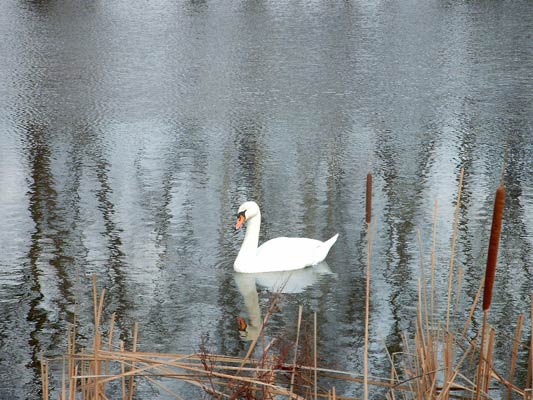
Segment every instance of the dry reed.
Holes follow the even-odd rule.
[[[514,379],[514,374],[515,372],[517,359],[521,336],[522,327],[524,318],[523,313],[518,316],[517,324],[513,344],[512,356],[510,365],[508,393],[507,400],[511,400],[512,396],[512,387]]]
[[[459,213],[463,186],[464,168],[461,168],[459,180],[459,185],[456,205],[455,209],[455,213],[451,246],[451,251],[449,272],[447,304],[446,323],[446,330],[449,330],[452,289],[452,285],[454,272],[455,250],[456,243],[459,218]]]
[[[530,340],[529,354],[528,367],[528,377],[527,382],[531,385],[530,390],[531,390],[530,394],[530,398],[533,398],[533,291],[531,294],[531,310],[530,319],[531,323]]]
[[[314,364],[313,362],[314,368],[314,400],[317,400],[318,396],[318,385],[317,364],[318,353],[317,348],[317,315],[316,310],[313,315],[314,315],[313,322],[313,339],[314,337],[313,344],[313,358]]]
[[[434,315],[434,304],[435,282],[435,274],[436,252],[436,248],[437,226],[437,218],[438,202],[435,198],[433,214],[433,232],[432,241],[431,262],[431,274],[430,291],[431,295],[430,306],[431,315]]]
[[[368,248],[367,249],[367,260],[366,283],[365,306],[365,330],[363,364],[364,386],[364,399],[367,400],[369,395],[368,384],[368,364],[369,342],[369,326],[370,304],[370,290],[371,268],[371,262],[370,264],[372,248],[370,228],[371,220],[372,198],[372,174],[370,171],[367,175],[366,188],[366,215],[367,237]]]
[[[387,354],[391,367],[391,375],[383,378],[370,377],[368,369],[368,349],[371,238],[369,217],[367,221],[368,235],[367,284],[365,315],[365,361],[363,374],[325,368],[318,365],[317,314],[313,314],[312,335],[306,336],[306,324],[302,323],[302,307],[299,311],[295,344],[283,347],[275,340],[265,343],[263,331],[253,340],[245,357],[231,357],[209,353],[205,348],[194,354],[169,354],[138,351],[138,324],[134,326],[132,343],[127,351],[125,343],[114,339],[115,315],[111,317],[105,341],[102,326],[102,320],[105,291],[97,292],[95,278],[93,284],[94,331],[88,347],[79,349],[81,345],[76,342],[76,325],[69,326],[66,356],[57,360],[41,358],[42,398],[48,400],[50,396],[49,385],[50,363],[58,361],[63,365],[60,397],[65,400],[84,400],[116,398],[119,390],[121,400],[133,399],[137,382],[143,381],[174,398],[183,398],[164,383],[179,380],[201,389],[214,398],[227,399],[273,399],[277,397],[300,400],[317,399],[355,400],[355,397],[339,394],[338,386],[349,384],[363,385],[365,397],[379,388],[386,391],[387,399],[433,399],[470,398],[487,394],[492,382],[502,385],[509,400],[514,396],[527,399],[533,383],[533,334],[527,359],[528,375],[525,385],[520,387],[513,381],[519,357],[522,346],[520,342],[523,316],[518,318],[509,371],[507,380],[495,367],[492,355],[497,332],[491,327],[471,340],[466,335],[483,290],[484,318],[487,314],[492,290],[486,289],[494,275],[486,274],[487,284],[481,283],[461,333],[453,333],[448,324],[441,326],[435,313],[434,300],[444,297],[436,292],[435,282],[437,206],[435,201],[433,228],[433,244],[431,252],[431,276],[427,282],[423,263],[421,231],[418,232],[421,255],[421,271],[418,286],[418,301],[413,338],[403,332],[403,352]],[[276,307],[276,295],[263,318],[263,330]],[[462,290],[461,277],[454,277],[452,260],[449,281],[457,280],[457,297]],[[452,306],[449,289],[447,316]],[[257,351],[259,336],[263,339],[261,348]],[[482,373],[475,379],[469,379],[477,371]],[[458,212],[456,208],[454,231],[457,224]],[[530,316],[533,321],[533,303]],[[292,350],[293,358],[287,361]],[[251,356],[259,353],[257,359]],[[479,363],[476,356],[479,350]]]
[[[182,398],[162,383],[162,380],[180,380],[202,389],[216,398],[274,399],[276,395],[292,399],[355,399],[355,397],[339,396],[335,387],[344,382],[364,383],[365,379],[351,372],[322,368],[317,365],[316,334],[316,323],[314,323],[313,346],[313,360],[309,364],[303,363],[299,355],[287,364],[279,354],[267,353],[274,348],[268,345],[260,359],[250,358],[229,357],[207,353],[189,354],[169,354],[133,351],[125,351],[123,341],[117,351],[102,343],[96,343],[96,347],[67,355],[72,366],[65,369],[68,373],[64,380],[66,387],[64,399],[82,399],[111,398],[106,385],[113,382],[121,383],[123,400],[131,398],[135,386],[128,386],[132,379],[148,381],[155,387],[175,398]],[[469,343],[441,329],[426,326],[423,292],[419,287],[419,300],[416,333],[412,347],[406,333],[404,337],[404,352],[401,356],[403,379],[394,367],[394,354],[390,356],[393,374],[389,377],[380,379],[366,377],[369,388],[389,388],[388,398],[445,399],[458,396],[468,397],[472,395],[468,379],[462,372],[470,354],[476,350],[475,342]],[[517,387],[511,380],[506,381],[495,374],[493,379],[497,379],[512,392],[523,396],[526,390]],[[48,361],[43,359],[43,398],[48,395]],[[333,383],[326,389],[318,385],[318,380],[322,377]],[[450,371],[443,381],[439,381],[438,376],[447,367]],[[459,350],[462,354],[458,361],[453,362]],[[313,375],[308,381],[304,376],[307,372]],[[72,391],[77,381],[76,391]],[[310,390],[305,389],[306,384]]]

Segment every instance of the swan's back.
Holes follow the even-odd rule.
[[[325,242],[307,238],[295,238],[281,237],[270,240],[261,245],[257,250],[257,255],[256,259],[258,263],[254,269],[256,272],[265,271],[281,271],[294,270],[317,264],[325,259],[331,247],[335,242],[338,236],[338,234]]]

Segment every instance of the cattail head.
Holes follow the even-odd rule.
[[[502,224],[504,204],[505,202],[505,190],[502,182],[496,192],[493,215],[490,239],[488,251],[483,300],[483,311],[489,310],[492,298],[492,291],[494,282],[497,260],[500,237]]]
[[[371,223],[372,200],[372,174],[370,171],[367,175],[366,186],[366,223],[369,224]]]

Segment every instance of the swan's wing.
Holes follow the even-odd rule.
[[[293,238],[281,237],[267,241],[258,248],[257,253],[257,258],[261,260],[262,266],[270,268],[270,270],[289,270],[296,269],[315,264],[322,260],[316,260],[324,243],[318,240],[305,238]]]

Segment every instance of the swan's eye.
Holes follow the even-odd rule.
[[[245,216],[246,210],[245,210],[243,211],[242,211],[238,213],[238,217],[242,217],[241,216],[245,218],[246,218],[246,214]]]

